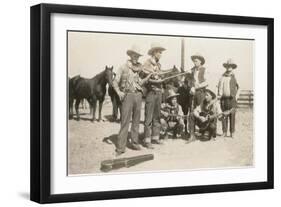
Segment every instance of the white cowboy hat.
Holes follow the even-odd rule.
[[[228,59],[226,63],[223,63],[223,66],[226,68],[230,67],[234,69],[238,68],[237,67],[237,63],[236,65],[233,60],[231,58],[229,59]]]
[[[197,53],[196,54],[191,56],[192,61],[193,60],[195,59],[199,59],[201,61],[201,65],[204,65],[205,64],[205,60],[203,56],[201,54]]]
[[[138,56],[142,56],[140,48],[136,45],[134,45],[129,49],[127,51],[127,55],[130,56],[133,54],[137,54]]]
[[[177,93],[175,93],[175,91],[171,89],[168,91],[168,93],[167,100],[177,96],[179,96],[179,94]]]
[[[158,43],[153,43],[152,42],[151,47],[148,52],[148,55],[152,55],[155,50],[163,51],[167,50]]]

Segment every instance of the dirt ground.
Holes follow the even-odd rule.
[[[126,153],[117,158],[128,157],[145,154],[154,154],[154,160],[144,162],[129,168],[122,168],[111,172],[159,171],[160,170],[174,170],[193,169],[237,167],[247,167],[253,165],[253,111],[249,108],[240,108],[236,114],[236,131],[235,138],[224,138],[220,136],[221,132],[221,123],[218,121],[218,135],[215,141],[202,141],[198,140],[193,142],[187,142],[185,138],[179,139],[169,139],[162,145],[154,145],[155,149],[149,149],[142,147],[142,151],[135,151],[127,148]],[[104,103],[103,112],[104,121],[92,123],[90,120],[89,109],[80,109],[81,117],[81,121],[69,120],[68,155],[68,175],[87,174],[92,174],[101,173],[100,168],[101,161],[115,158],[115,145],[118,132],[120,127],[120,123],[110,122],[112,110],[111,102],[108,100]],[[143,124],[140,125],[140,139],[143,139]],[[141,121],[143,121],[143,108]]]

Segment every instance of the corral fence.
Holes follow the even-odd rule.
[[[241,90],[239,96],[237,103],[237,107],[242,108],[253,107],[254,97],[254,95],[253,90]]]

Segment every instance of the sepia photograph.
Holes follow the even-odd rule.
[[[223,38],[188,36],[171,36],[155,34],[144,34],[110,33],[90,31],[76,31],[68,30],[67,35],[67,66],[68,102],[67,175],[87,175],[105,173],[119,173],[173,171],[239,168],[248,168],[254,166],[254,149],[253,116],[254,98],[253,79],[254,67],[253,63],[255,39]]]
[[[274,188],[274,103],[274,75],[273,18],[165,11],[50,4],[40,4],[31,7],[31,143],[31,169],[30,176],[31,200],[42,203],[114,199],[236,191]]]

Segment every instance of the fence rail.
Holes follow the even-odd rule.
[[[237,106],[242,108],[243,107],[253,107],[254,97],[253,91],[251,90],[241,90],[239,96],[237,103]]]

